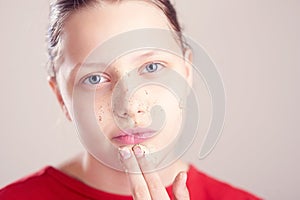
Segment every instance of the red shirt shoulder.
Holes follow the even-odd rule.
[[[19,180],[5,187],[0,190],[0,198],[1,200],[12,199],[25,200],[30,199],[35,200],[41,198],[41,195],[37,196],[38,192],[40,194],[44,194],[48,196],[53,198],[49,192],[47,192],[51,186],[53,182],[49,176],[47,174],[47,170],[51,167],[47,167],[37,172]],[[48,199],[48,197],[45,198]]]
[[[38,172],[20,180],[5,187],[0,190],[0,200],[41,200],[39,199],[47,200],[65,200],[69,199],[76,200],[97,199],[106,200],[132,200],[132,197],[113,194],[102,191],[92,188],[78,180],[71,177],[52,167],[46,167]],[[187,186],[190,193],[191,200],[236,200],[234,199],[243,200],[257,200],[260,199],[245,191],[233,187],[225,183],[210,177],[199,171],[195,167],[191,166],[188,172]],[[172,185],[166,188],[170,196],[172,196]]]
[[[190,192],[190,195],[191,199],[195,199],[218,200],[231,200],[235,199],[240,200],[257,200],[261,199],[250,193],[238,188],[232,186],[224,182],[218,180],[209,176],[198,170],[193,166],[191,166],[188,172],[187,186]]]
[[[50,166],[43,169],[38,172],[9,185],[5,187],[0,190],[0,199],[3,200],[41,200],[39,199],[48,200],[66,200],[70,199],[75,200],[88,200],[92,199],[111,200],[111,199],[118,200],[132,200],[132,198],[128,196],[124,196],[120,195],[107,193],[96,189],[91,187],[76,179],[67,175],[60,171]]]

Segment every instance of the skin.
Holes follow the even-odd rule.
[[[98,45],[115,35],[131,30],[145,28],[154,28],[169,29],[169,25],[167,19],[161,11],[152,5],[144,2],[132,1],[125,1],[125,2],[114,4],[104,4],[103,6],[95,8],[87,8],[79,10],[74,13],[66,20],[62,35],[61,57],[57,63],[57,74],[56,78],[49,78],[49,83],[55,94],[67,118],[72,121],[72,94],[76,80],[76,67],[78,63],[82,63],[89,53]],[[108,192],[126,195],[131,195],[136,199],[169,199],[165,187],[173,183],[173,193],[176,199],[189,199],[189,194],[185,184],[188,165],[179,160],[166,168],[156,172],[150,173],[143,173],[144,169],[151,164],[145,157],[144,152],[135,146],[126,146],[120,150],[121,161],[126,169],[136,168],[139,173],[135,174],[120,172],[112,169],[102,164],[87,152],[77,156],[59,167],[60,170],[92,187]],[[142,103],[147,104],[143,107],[152,107],[155,101],[160,101],[165,105],[164,109],[169,110],[171,120],[166,125],[163,132],[154,139],[146,141],[144,145],[154,147],[154,151],[163,147],[174,136],[172,126],[178,120],[179,111],[178,106],[165,91],[152,87],[147,88],[148,94],[158,94],[157,97],[150,95],[153,98],[147,98],[144,91],[138,91],[130,101],[132,102],[127,109],[129,118],[134,121],[136,126],[141,127],[147,127],[149,124],[149,113],[142,107],[136,106]],[[133,69],[127,66],[130,66],[133,54],[120,59],[110,68],[106,70],[110,79],[104,85],[98,86],[99,93],[101,97],[101,101],[95,101],[97,110],[95,115],[99,116],[99,126],[110,140],[113,136],[117,127],[113,123],[112,111],[108,102],[112,95],[112,89],[115,83],[128,72]],[[191,81],[190,65],[182,59],[178,59],[175,55],[171,60],[175,63],[172,69],[179,73],[189,82]],[[123,146],[112,140],[112,144],[116,146]],[[190,60],[190,55],[186,57]],[[109,182],[106,177],[110,177]]]

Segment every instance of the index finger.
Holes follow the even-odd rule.
[[[124,148],[120,148],[119,151],[121,157],[120,159],[125,169],[125,171],[128,176],[131,187],[131,192],[135,200],[151,200],[151,196],[148,190],[147,185],[142,175],[142,173],[136,160],[132,152],[129,148],[125,147]]]
[[[155,173],[147,174],[149,173],[143,173],[142,169],[141,169],[137,158],[140,157],[144,157],[144,152],[140,151],[135,151],[135,153],[133,153],[130,149],[126,148],[122,148],[121,150],[120,148],[121,162],[123,163],[131,185],[132,194],[135,200],[142,200],[146,199],[159,200],[166,200],[170,199],[158,175]],[[125,156],[123,155],[126,154]]]
[[[157,200],[166,199],[170,199],[168,194],[159,176],[156,172],[144,172],[148,169],[152,169],[152,163],[151,159],[147,159],[145,155],[145,151],[141,148],[141,145],[136,145],[133,147],[133,151],[135,155],[137,161],[142,172],[150,194],[152,198],[152,199]]]

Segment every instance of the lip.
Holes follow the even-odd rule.
[[[143,128],[136,128],[132,129],[128,129],[118,132],[112,139],[113,141],[126,145],[131,145],[141,143],[155,136],[157,131],[151,129]]]

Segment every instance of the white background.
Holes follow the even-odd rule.
[[[198,147],[191,148],[185,157],[190,160],[206,173],[268,199],[300,199],[299,187],[300,183],[300,155],[298,147],[300,142],[300,90],[300,1],[294,0],[279,1],[275,0],[230,0],[226,1],[184,0],[176,0],[176,6],[181,20],[187,33],[204,47],[216,64],[225,84],[227,99],[226,110],[227,108],[226,120],[222,136],[213,152],[204,160],[197,160]],[[72,125],[65,120],[56,101],[47,84],[45,64],[47,62],[45,38],[48,13],[48,1],[42,0],[20,1],[0,1],[0,48],[1,68],[0,89],[1,93],[0,104],[1,117],[0,148],[0,183],[1,187],[46,165],[55,165],[83,150]]]

